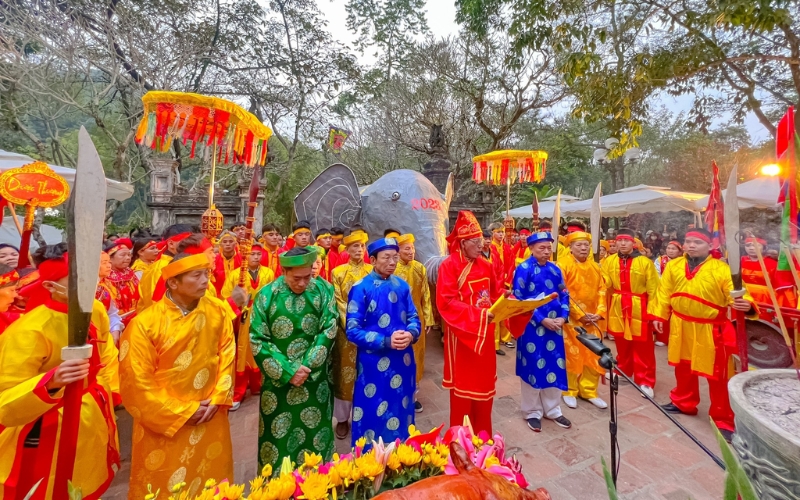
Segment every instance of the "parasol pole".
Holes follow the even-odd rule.
[[[509,176],[506,183],[507,183],[507,200],[506,198],[507,204],[506,202],[507,207],[506,214],[506,218],[510,217],[509,216],[510,210],[510,188],[511,180],[510,176]]]
[[[18,217],[15,211],[15,206],[10,201],[6,201],[7,205],[8,208],[12,216],[15,225],[21,237],[23,233],[23,229],[22,226],[19,221]]]
[[[212,156],[212,162],[210,178],[209,197],[209,208],[214,206],[213,198],[214,200],[215,180],[216,161],[217,139],[217,132],[215,127],[214,136]]]
[[[19,252],[20,256],[18,268],[28,267],[30,264],[30,259],[29,255],[30,243],[36,210],[36,200],[34,199],[25,205],[26,210]]]

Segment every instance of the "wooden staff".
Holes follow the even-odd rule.
[[[769,296],[775,311],[784,340],[788,348],[799,379],[800,379],[800,368],[797,364],[796,354],[789,335],[780,307],[765,264],[761,250],[757,244],[756,247],[756,253],[768,291]]]
[[[249,277],[248,266],[248,260],[253,244],[253,228],[255,220],[255,211],[258,204],[258,196],[260,184],[261,168],[258,164],[253,167],[253,174],[249,188],[248,209],[245,226],[246,228],[245,237],[239,240],[239,249],[242,260],[238,285],[242,289],[246,290],[246,281]],[[238,354],[236,366],[236,372],[241,373],[244,371],[247,354],[247,349],[249,345],[247,313],[242,314],[239,327],[239,336],[237,348]],[[248,293],[248,304],[249,306],[250,297]]]

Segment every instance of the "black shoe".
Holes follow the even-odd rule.
[[[731,444],[734,432],[729,430],[723,429],[719,429],[720,434],[721,434],[727,443]]]
[[[552,419],[557,425],[563,428],[568,429],[572,426],[571,421],[562,415],[554,419]]]
[[[684,412],[679,408],[671,402],[666,404],[661,405],[662,409],[669,413],[676,414],[683,414]]]
[[[541,420],[537,418],[529,418],[525,420],[527,420],[527,424],[530,429],[535,432],[541,432]]]
[[[514,342],[510,341],[509,342],[505,342],[504,345],[508,348],[514,348],[515,346]]]
[[[414,406],[415,412],[417,413],[421,413],[423,410],[423,406],[419,401],[415,401]]]
[[[506,355],[505,352],[499,349],[497,349],[496,352],[497,355],[504,356]]]

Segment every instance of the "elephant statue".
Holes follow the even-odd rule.
[[[432,183],[420,172],[404,169],[389,172],[370,185],[359,188],[354,173],[344,164],[334,164],[317,176],[295,199],[295,210],[298,220],[308,220],[314,233],[321,228],[362,226],[370,236],[370,241],[383,237],[384,231],[390,228],[403,233],[414,233],[416,241],[417,260],[424,263],[432,258],[446,256],[445,236],[448,232],[448,212],[453,193],[453,180],[451,174],[445,194],[440,193]]]

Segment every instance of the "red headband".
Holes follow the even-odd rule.
[[[682,245],[676,240],[671,240],[668,244],[667,246],[672,245],[676,246],[677,248],[682,249]]]
[[[184,233],[180,233],[173,236],[164,240],[157,244],[160,251],[162,251],[166,249],[169,242],[173,242],[178,243],[192,234],[191,232],[186,232]]]
[[[752,237],[748,237],[745,239],[745,243],[752,243],[756,242],[762,245],[762,246],[766,246],[766,240],[762,239],[763,238]]]
[[[711,239],[706,235],[702,233],[694,231],[690,231],[686,233],[685,238],[688,237],[696,238],[701,240],[707,243],[711,243]]]
[[[621,240],[634,241],[634,237],[626,234],[621,234],[616,236],[616,240]]]
[[[183,249],[183,253],[194,255],[202,253],[211,248],[213,248],[213,246],[207,238],[203,238],[199,244],[187,247],[188,248]]]

